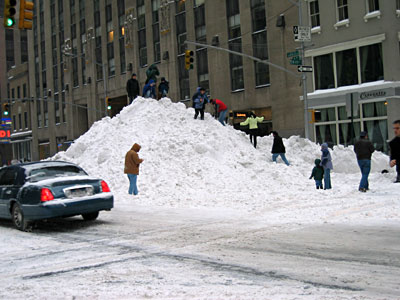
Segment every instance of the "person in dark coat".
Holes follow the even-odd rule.
[[[139,166],[143,161],[144,160],[139,158],[138,153],[140,151],[141,147],[139,144],[135,143],[130,150],[126,153],[125,160],[124,173],[127,174],[130,184],[128,193],[131,194],[137,195],[138,194],[137,183],[137,177],[139,174]]]
[[[147,84],[150,80],[154,80],[152,81],[157,82],[157,76],[161,75],[160,74],[158,69],[156,65],[157,64],[153,64],[146,70],[146,74],[147,78],[145,83]]]
[[[131,77],[132,78],[127,81],[126,91],[127,90],[129,101],[129,103],[132,103],[135,98],[139,95],[140,91],[139,83],[138,82],[136,78],[136,74],[134,72]]]
[[[156,99],[155,83],[154,80],[151,79],[144,87],[143,90],[143,97],[146,98],[151,98]]]
[[[390,167],[392,167],[396,166],[397,177],[395,182],[400,184],[400,120],[397,120],[393,122],[393,128],[395,137],[389,142],[390,150]]]
[[[321,160],[321,164],[319,164],[323,167],[324,171],[324,183],[325,187],[324,188],[325,190],[330,189],[332,188],[330,176],[330,172],[333,168],[332,159],[331,155],[329,151],[328,145],[327,143],[323,143],[322,145],[321,143],[321,153],[322,151]]]
[[[371,143],[368,138],[367,132],[364,131],[360,133],[360,139],[355,143],[354,148],[354,152],[356,153],[358,164],[360,168],[362,176],[359,186],[359,191],[365,192],[369,189],[369,185],[368,178],[371,168],[371,158],[372,154],[375,150],[374,146]]]
[[[169,91],[169,82],[163,77],[162,76],[161,81],[158,87],[158,91],[160,95],[161,98],[166,97]]]
[[[275,163],[277,158],[279,156],[280,156],[286,165],[289,166],[289,163],[285,156],[285,147],[281,138],[276,131],[272,131],[274,138],[272,149],[271,154],[272,152],[272,159]]]
[[[323,185],[322,182],[324,173],[324,169],[323,168],[320,164],[321,164],[321,160],[319,159],[315,159],[315,166],[312,171],[312,173],[309,179],[310,179],[314,178],[316,186],[316,189],[323,189]]]
[[[192,98],[193,102],[193,106],[195,110],[195,114],[194,119],[198,119],[197,118],[200,112],[201,120],[204,120],[204,111],[206,103],[210,102],[209,101],[204,88],[200,87],[198,87],[196,92],[193,96]]]

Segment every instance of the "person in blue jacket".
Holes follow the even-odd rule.
[[[321,159],[321,165],[324,169],[324,185],[325,185],[324,189],[332,189],[330,177],[330,172],[333,167],[331,155],[328,148],[328,144],[327,143],[323,143],[321,146],[321,150],[322,154]]]
[[[146,98],[151,98],[156,99],[155,81],[152,79],[150,79],[148,83],[144,86],[143,91],[143,97]]]
[[[201,120],[204,120],[204,111],[206,103],[209,103],[209,100],[205,92],[205,89],[201,87],[198,87],[196,92],[193,96],[192,98],[193,102],[193,106],[195,110],[195,114],[194,119],[198,119],[197,118],[200,112],[201,117]]]

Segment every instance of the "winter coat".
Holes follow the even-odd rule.
[[[127,83],[126,89],[129,97],[131,97],[135,98],[139,95],[140,91],[139,84],[137,80],[132,78],[128,80]]]
[[[283,143],[282,138],[280,136],[276,136],[275,135],[274,140],[271,153],[275,154],[276,153],[285,153],[285,147]]]
[[[356,153],[357,159],[358,160],[371,160],[372,153],[376,150],[375,149],[371,142],[368,139],[362,138],[356,142],[354,146],[354,152]]]
[[[227,105],[226,107],[225,103],[218,99],[216,99],[214,100],[216,108],[216,109],[218,113],[227,109]]]
[[[146,83],[149,83],[151,79],[152,80],[155,82],[157,81],[156,76],[159,76],[160,74],[158,69],[156,65],[157,64],[153,64],[146,70],[146,74],[147,78]]]
[[[143,159],[140,159],[137,152],[141,149],[141,146],[135,143],[130,150],[126,153],[125,160],[125,164],[124,173],[127,174],[134,174],[139,175],[139,166],[143,161]]]
[[[163,81],[159,84],[158,89],[158,90],[161,95],[161,96],[166,95],[167,95],[167,94],[169,90],[169,82],[167,81]]]
[[[390,159],[392,160],[396,160],[398,164],[400,160],[400,137],[396,137],[389,142],[390,150]]]
[[[310,179],[314,178],[314,180],[321,180],[323,179],[324,171],[323,167],[320,165],[321,161],[320,159],[315,159],[315,166],[312,171],[312,173],[310,177]]]
[[[197,88],[197,90],[195,94],[194,94],[192,98],[193,102],[193,107],[196,109],[203,109],[205,108],[205,104],[209,102],[207,95],[204,92],[203,96],[200,91],[200,88]]]
[[[258,129],[258,123],[259,123],[263,122],[264,118],[265,117],[258,117],[250,116],[252,117],[248,117],[245,121],[240,123],[241,126],[244,126],[249,125],[249,129]]]
[[[151,80],[144,86],[143,91],[143,97],[147,98],[151,98],[156,99],[156,96],[155,85],[151,86],[152,83],[155,83],[154,80]]]
[[[323,143],[321,146],[322,149],[321,150],[322,154],[321,159],[321,163],[320,165],[325,169],[333,169],[333,167],[331,155],[329,151],[328,146],[326,143]]]

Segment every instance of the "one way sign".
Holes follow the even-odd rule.
[[[312,66],[298,66],[298,72],[313,72],[313,70]]]

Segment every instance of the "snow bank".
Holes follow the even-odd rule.
[[[380,171],[388,168],[388,157],[380,152],[374,152],[370,180],[372,193],[362,194],[357,191],[360,175],[352,147],[335,146],[332,152],[334,170],[332,177],[333,191],[315,191],[314,180],[309,180],[315,159],[320,157],[320,147],[311,141],[295,136],[283,140],[291,166],[286,166],[279,159],[277,164],[272,162],[270,151],[274,139],[270,136],[259,138],[257,150],[251,145],[247,135],[228,126],[223,126],[207,113],[204,121],[193,119],[194,110],[186,107],[183,103],[174,103],[168,98],[158,100],[139,98],[126,107],[114,118],[107,117],[93,124],[89,131],[74,142],[66,152],[60,152],[51,159],[69,161],[79,164],[91,175],[102,177],[109,183],[116,197],[116,203],[135,203],[135,205],[158,205],[176,207],[209,207],[230,208],[256,212],[262,215],[269,215],[275,222],[285,218],[305,220],[313,215],[320,219],[328,218],[331,210],[326,207],[338,205],[342,210],[345,199],[351,199],[356,207],[367,199],[385,197],[393,192],[394,198],[399,199],[392,183],[393,173],[382,175]],[[139,156],[144,159],[138,180],[139,195],[135,197],[127,194],[128,186],[127,176],[123,174],[125,154],[135,142],[142,146]],[[383,204],[382,208],[385,212],[379,214],[399,215],[398,210]],[[296,210],[309,211],[298,215]]]

